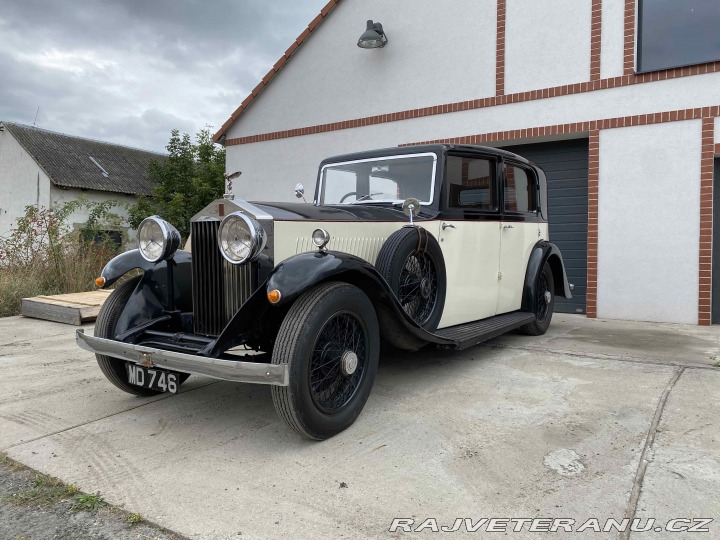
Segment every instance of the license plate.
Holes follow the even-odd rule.
[[[154,368],[147,368],[134,364],[126,363],[128,374],[128,380],[130,384],[136,385],[141,387],[163,392],[178,393],[179,387],[180,386],[177,373]]]

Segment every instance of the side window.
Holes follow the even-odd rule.
[[[506,167],[506,177],[504,185],[504,207],[505,211],[512,212],[529,213],[534,212],[538,209],[537,198],[537,181],[534,174],[527,170],[513,165],[508,164]]]
[[[497,210],[497,196],[495,188],[494,162],[488,159],[472,158],[457,156],[448,156],[446,162],[446,172],[445,179],[448,196],[448,208],[464,208],[483,210]]]

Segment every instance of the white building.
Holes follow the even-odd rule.
[[[504,146],[533,160],[546,170],[549,184],[550,236],[563,252],[575,298],[555,308],[596,317],[707,324],[720,321],[720,270],[713,281],[713,258],[720,265],[720,245],[713,250],[713,172],[720,147],[720,9],[717,2],[657,0],[332,0],[215,135],[227,148],[227,172],[243,171],[232,187],[238,197],[253,200],[292,200],[294,183],[314,184],[318,162],[327,156],[361,150],[436,141]],[[388,39],[387,46],[369,51],[356,46],[368,18],[381,22]]]
[[[164,155],[67,135],[16,123],[2,122],[0,126],[0,235],[5,235],[15,226],[17,218],[24,215],[26,206],[51,208],[60,203],[75,200],[81,197],[92,202],[112,200],[120,204],[111,211],[123,218],[127,217],[127,206],[134,204],[136,195],[152,193],[152,186],[148,177],[149,162],[166,159]],[[69,216],[68,225],[76,228],[87,223],[89,208],[82,208]]]

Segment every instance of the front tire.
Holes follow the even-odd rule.
[[[290,428],[305,438],[317,440],[327,439],[348,428],[360,414],[369,396],[378,367],[380,334],[376,313],[368,297],[358,288],[350,284],[339,282],[327,282],[319,285],[303,294],[292,306],[284,319],[277,336],[272,357],[272,364],[288,364],[290,384],[286,387],[275,386],[271,388],[273,402],[277,412]]]
[[[554,310],[555,298],[555,292],[553,276],[549,264],[545,263],[542,270],[539,274],[536,286],[535,311],[536,319],[532,322],[520,328],[520,332],[527,335],[539,336],[545,334],[551,322]]]
[[[119,317],[142,276],[137,276],[122,283],[110,294],[103,304],[97,317],[94,332],[94,336],[109,339],[114,339],[116,334],[115,330]],[[138,396],[145,397],[157,395],[164,392],[149,389],[131,384],[127,381],[126,361],[104,355],[96,354],[96,359],[101,370],[106,377],[113,385],[127,393]],[[181,384],[188,378],[188,374],[179,374],[178,383]]]

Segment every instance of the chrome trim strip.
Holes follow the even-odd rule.
[[[113,340],[86,335],[83,329],[77,329],[76,334],[76,344],[84,349],[95,353],[109,356],[149,367],[153,366],[186,373],[198,374],[229,381],[282,386],[289,386],[289,374],[287,364],[273,364],[226,360],[203,357],[191,354],[173,352],[160,349],[125,343]]]
[[[261,220],[273,220],[273,216],[265,212],[254,205],[244,200],[238,200],[233,200],[234,204],[244,210],[251,213],[256,219]]]
[[[354,160],[342,162],[335,162],[324,165],[320,171],[319,180],[318,197],[322,199],[322,195],[325,181],[325,169],[341,165],[345,165],[357,163],[361,163],[402,159],[421,157],[433,157],[433,163],[431,181],[430,201],[420,201],[420,205],[430,205],[434,202],[435,188],[435,183],[437,172],[437,166],[438,158],[436,152],[422,152],[424,153],[406,154],[402,154],[387,156]],[[386,200],[376,199],[375,202],[403,202],[399,200]],[[314,205],[319,206],[323,205],[318,200],[314,200]],[[351,203],[342,203],[350,205]]]

